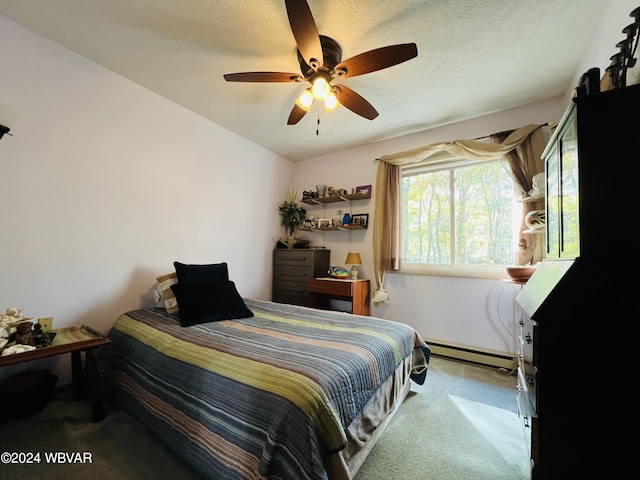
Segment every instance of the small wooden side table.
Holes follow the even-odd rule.
[[[370,316],[370,281],[367,279],[337,279],[328,277],[326,278],[313,278],[309,280],[309,294],[311,306],[316,308],[325,309],[329,309],[331,299],[341,300],[351,302],[352,306],[351,314],[363,315]]]
[[[97,422],[102,420],[105,416],[94,350],[101,346],[111,343],[109,339],[101,335],[94,330],[87,326],[75,326],[66,328],[55,329],[50,332],[56,333],[51,346],[39,347],[34,350],[0,357],[0,367],[22,363],[64,354],[71,353],[72,379],[75,399],[79,399],[82,394],[82,365],[81,352],[85,352],[85,356],[89,394],[92,412],[92,421]]]

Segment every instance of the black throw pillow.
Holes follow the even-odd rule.
[[[202,282],[220,280],[229,281],[228,270],[228,266],[226,262],[214,264],[186,264],[175,261],[174,265],[176,272],[178,283],[185,282]]]
[[[247,308],[242,298],[237,291],[233,281],[219,281],[177,283],[170,286],[176,298],[179,309],[180,322],[183,327],[204,323],[233,319],[253,317],[253,312]]]

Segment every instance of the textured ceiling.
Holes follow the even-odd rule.
[[[287,119],[295,100],[308,83],[232,83],[224,81],[222,74],[247,71],[299,72],[296,49],[283,0],[0,0],[0,14],[70,49],[176,103],[276,153],[295,161],[495,112],[562,95],[571,87],[577,70],[609,0],[307,0],[320,33],[338,40],[345,59],[369,50],[393,44],[416,42],[419,57],[387,69],[341,81],[368,100],[381,114],[370,122],[342,107],[329,114],[312,110],[297,125],[287,126]],[[317,117],[322,121],[316,136]]]

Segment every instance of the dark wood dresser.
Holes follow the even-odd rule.
[[[330,250],[322,249],[273,249],[273,267],[272,302],[285,303],[304,306],[311,306],[308,287],[310,279],[317,277],[326,277],[330,266]]]

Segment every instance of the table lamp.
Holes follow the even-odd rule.
[[[358,252],[349,252],[344,263],[353,265],[350,271],[351,279],[358,279],[358,269],[355,267],[362,265],[362,261],[360,256]]]

